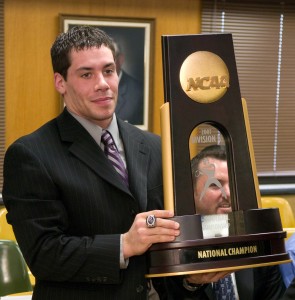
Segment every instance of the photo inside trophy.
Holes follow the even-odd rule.
[[[229,224],[228,215],[232,210],[230,191],[230,182],[225,141],[224,137],[220,131],[215,127],[206,123],[199,125],[192,131],[189,142],[191,166],[195,207],[196,213],[202,215],[202,227],[204,238],[220,237],[229,235]]]

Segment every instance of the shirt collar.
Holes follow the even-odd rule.
[[[100,144],[101,146],[101,139],[102,131],[103,129],[99,126],[88,120],[74,113],[67,109],[70,114],[82,125],[93,138],[99,146]],[[120,137],[119,132],[116,116],[114,112],[112,120],[110,124],[106,130],[108,130],[111,134],[117,147],[122,150],[122,145]]]

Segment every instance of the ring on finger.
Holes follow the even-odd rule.
[[[146,218],[146,224],[148,228],[152,228],[156,227],[156,219],[155,215],[148,215]]]

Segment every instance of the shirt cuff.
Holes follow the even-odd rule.
[[[128,266],[129,262],[129,258],[125,260],[123,254],[123,236],[121,233],[120,240],[120,269],[126,269]]]

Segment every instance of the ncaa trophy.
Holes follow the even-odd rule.
[[[235,59],[232,34],[201,34],[199,35],[182,35],[162,36],[165,102],[161,109],[161,118],[164,194],[165,209],[173,210],[175,215],[174,220],[180,223],[181,234],[174,242],[154,244],[149,250],[149,270],[145,277],[157,277],[221,271],[233,271],[244,268],[250,268],[285,263],[290,261],[284,245],[285,231],[283,231],[278,208],[260,209],[260,195],[246,103],[241,97]],[[196,212],[195,207],[191,161],[192,157],[206,146],[206,144],[224,144],[226,152],[232,212],[222,215],[203,215]]]

